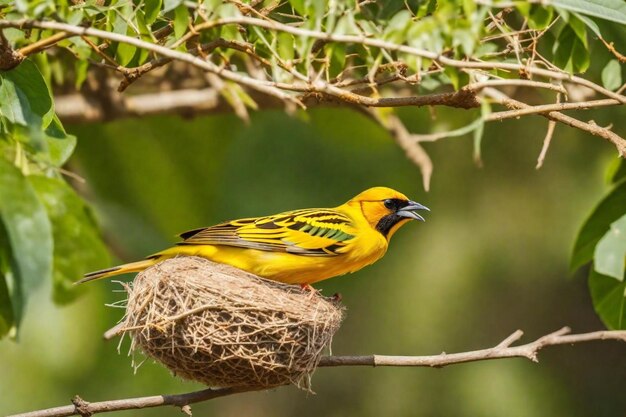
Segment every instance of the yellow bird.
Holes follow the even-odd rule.
[[[228,264],[256,275],[285,283],[306,286],[322,280],[356,271],[379,260],[386,252],[390,239],[399,228],[411,220],[425,220],[416,211],[430,209],[409,199],[403,194],[387,187],[374,187],[362,192],[344,204],[334,208],[301,209],[268,216],[234,220],[208,227],[192,230],[179,235],[183,240],[173,247],[150,256],[144,260],[86,274],[80,283],[126,273],[138,272],[166,259],[178,256],[200,256],[219,263]]]

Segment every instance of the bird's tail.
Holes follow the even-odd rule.
[[[74,284],[80,284],[91,281],[107,278],[121,274],[137,272],[141,271],[157,263],[160,257],[152,257],[141,261],[129,263],[114,267],[96,271],[85,274],[83,278]]]

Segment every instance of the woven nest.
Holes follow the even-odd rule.
[[[310,390],[310,376],[315,369],[323,352],[329,345],[343,318],[343,311],[338,302],[320,295],[315,291],[305,291],[299,287],[262,279],[238,269],[196,257],[179,257],[164,261],[140,273],[131,285],[127,285],[128,297],[125,316],[120,328],[131,336],[131,351],[139,350],[160,362],[178,376],[216,387],[248,387],[263,388],[291,384]]]

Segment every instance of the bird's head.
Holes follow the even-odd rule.
[[[374,187],[364,191],[350,200],[347,204],[360,209],[363,215],[370,225],[382,234],[389,240],[394,233],[403,225],[412,220],[417,220],[424,221],[424,218],[415,211],[420,210],[429,210],[428,208],[416,202],[411,200],[402,193],[386,187]]]

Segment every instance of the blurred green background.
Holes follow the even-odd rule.
[[[487,125],[483,144],[483,169],[472,163],[472,138],[457,138],[426,145],[436,165],[430,193],[423,192],[418,171],[382,129],[357,113],[336,109],[319,109],[292,117],[278,111],[255,114],[249,127],[230,115],[185,119],[174,117],[119,121],[100,125],[66,126],[80,141],[69,167],[87,180],[77,188],[95,207],[115,262],[139,259],[174,242],[179,232],[233,218],[274,213],[295,208],[339,205],[368,186],[392,186],[431,208],[426,223],[411,223],[395,236],[385,259],[355,274],[333,279],[318,285],[328,295],[341,291],[348,314],[332,345],[334,354],[422,355],[469,350],[495,345],[519,327],[526,332],[525,342],[569,324],[576,333],[603,329],[592,308],[584,270],[573,275],[568,269],[568,257],[579,225],[607,188],[602,177],[605,167],[616,155],[612,147],[598,139],[558,125],[544,168],[534,169],[548,121],[539,117]],[[195,415],[228,416],[626,416],[626,368],[624,345],[611,341],[549,348],[541,352],[539,365],[520,359],[463,364],[441,369],[413,368],[338,368],[318,370],[313,378],[314,396],[290,387],[223,398],[192,406]],[[119,284],[99,281],[80,289],[85,294],[76,302],[64,308],[53,306],[45,289],[34,298],[23,324],[19,343],[0,341],[0,415],[67,404],[75,393],[90,401],[190,391],[202,386],[172,377],[162,366],[147,361],[133,374],[127,342],[103,342],[100,335],[121,317],[122,310],[105,306],[123,298]],[[470,121],[473,113],[439,109],[435,121],[426,109],[401,112],[410,130],[418,132],[459,127]],[[116,413],[119,417],[180,415],[174,407]],[[619,120],[619,109],[600,112],[594,121]]]

